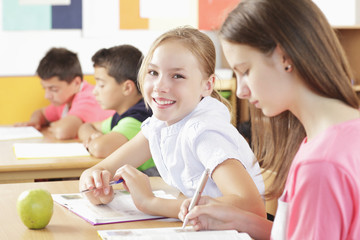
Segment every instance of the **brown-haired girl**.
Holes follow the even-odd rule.
[[[237,76],[237,97],[248,99],[252,106],[253,145],[255,153],[264,168],[276,172],[277,176],[267,195],[280,198],[274,224],[251,213],[207,200],[210,204],[197,207],[187,215],[196,229],[235,229],[249,233],[254,239],[269,239],[271,234],[272,239],[360,239],[360,122],[359,101],[351,85],[351,75],[349,66],[337,37],[323,14],[311,0],[243,0],[229,15],[221,28],[220,36],[224,52],[227,59]],[[184,202],[180,218],[186,215],[188,202]]]

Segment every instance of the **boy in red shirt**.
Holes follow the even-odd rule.
[[[16,124],[18,126],[33,126],[38,129],[40,129],[45,126],[49,126],[49,131],[52,132],[57,139],[71,139],[76,138],[79,127],[85,122],[90,122],[103,120],[112,115],[114,111],[103,110],[96,100],[92,93],[94,87],[85,81],[83,81],[83,75],[79,60],[76,54],[64,48],[52,48],[46,54],[40,62],[36,72],[41,79],[41,84],[45,90],[45,98],[52,102],[49,106],[35,111],[28,122]]]

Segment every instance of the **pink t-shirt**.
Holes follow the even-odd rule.
[[[84,122],[92,122],[101,121],[113,115],[115,111],[111,110],[103,110],[96,100],[92,92],[94,87],[85,81],[84,81],[80,92],[76,93],[74,97],[70,108],[67,113],[69,115],[73,115],[78,117]],[[45,115],[46,119],[50,122],[56,121],[62,118],[62,114],[64,110],[65,104],[58,106],[51,105],[45,108]]]
[[[304,140],[291,166],[283,195],[279,200],[279,206],[276,215],[273,227],[272,234],[272,239],[282,239],[281,234],[286,239],[360,239],[360,122],[360,118],[333,126],[308,142]]]

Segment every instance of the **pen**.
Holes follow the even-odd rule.
[[[202,193],[205,187],[206,183],[208,179],[210,170],[209,169],[205,169],[205,170],[201,177],[199,184],[193,197],[188,208],[188,212],[190,212],[198,203],[200,199]],[[187,224],[188,220],[188,218],[186,214],[183,224],[182,229],[184,229]]]
[[[118,184],[124,181],[123,179],[120,179],[116,181],[111,181],[109,184],[109,186],[113,185]],[[93,189],[88,189],[80,191],[80,193],[85,193],[99,188],[91,188]]]

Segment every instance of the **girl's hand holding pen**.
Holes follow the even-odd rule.
[[[137,208],[145,213],[150,214],[151,208],[149,203],[155,198],[151,188],[149,177],[134,167],[130,165],[125,165],[118,169],[115,174],[113,179],[115,180],[123,179],[124,181],[123,185],[126,190],[130,193],[133,200]]]
[[[184,200],[180,208],[180,211],[178,215],[179,219],[183,221],[184,222],[187,215],[191,212],[194,210],[192,210],[189,212],[189,207],[192,200],[192,198],[187,198],[189,199]],[[194,207],[193,209],[199,208],[197,206],[204,205],[208,204],[212,202],[216,202],[216,200],[207,196],[201,196],[200,201],[199,199],[198,205]],[[194,223],[196,219],[191,218],[191,215],[189,215],[188,218],[188,223],[192,225],[194,225]]]
[[[109,187],[110,186],[121,183],[124,181],[121,179],[116,181],[112,181],[109,183]],[[92,189],[87,189],[80,191],[80,193],[84,193],[96,190],[99,188],[90,188]]]
[[[114,196],[113,192],[113,188],[110,186],[111,176],[110,172],[106,170],[94,170],[88,169],[81,175],[80,182],[80,192],[88,189],[91,190],[84,193],[84,194],[92,204],[96,205],[101,204],[106,204],[112,201]]]
[[[205,196],[200,198],[200,200],[198,205],[193,208],[189,213],[188,209],[191,199],[186,199],[182,205],[178,216],[180,220],[184,220],[187,215],[189,222],[187,223],[191,224],[196,231],[201,230],[213,230],[242,229],[234,224],[239,223],[246,227],[247,215],[240,209],[235,207],[221,202],[215,199]],[[237,218],[237,221],[233,220]]]

